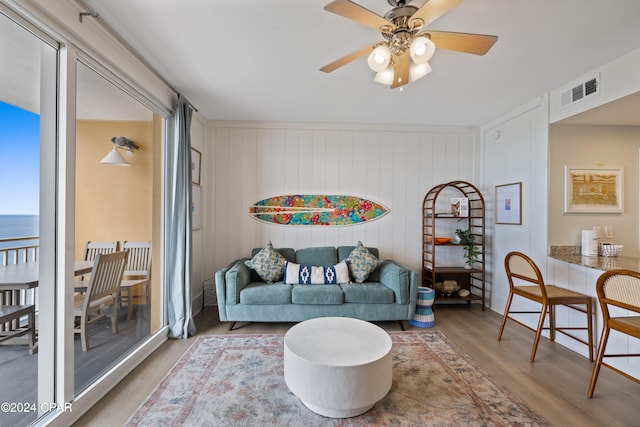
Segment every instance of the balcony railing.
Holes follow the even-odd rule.
[[[24,236],[26,237],[6,238],[0,239],[0,267],[13,264],[17,264],[37,261],[39,254],[39,236]],[[36,304],[38,307],[37,294],[37,288],[24,290],[6,290],[0,291],[0,304],[4,305],[27,304]],[[6,329],[6,325],[0,325],[0,330]]]
[[[16,264],[30,262],[34,262],[38,260],[39,250],[39,243],[33,243],[33,241],[39,241],[39,236],[26,236],[28,237],[5,238],[0,239],[0,266],[5,266],[11,264]]]

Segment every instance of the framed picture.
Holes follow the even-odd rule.
[[[564,213],[623,213],[623,166],[565,166],[564,193]]]
[[[522,204],[521,200],[522,190],[522,183],[518,182],[496,186],[496,224],[503,224],[522,225]]]
[[[201,153],[197,149],[191,148],[191,158],[192,180],[192,184],[200,185],[201,181]]]
[[[468,198],[462,198],[458,197],[456,198],[451,198],[451,212],[454,217],[469,217],[469,205]]]

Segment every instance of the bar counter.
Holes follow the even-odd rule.
[[[640,258],[620,256],[581,256],[581,246],[551,246],[550,250],[549,257],[562,261],[594,269],[605,271],[616,269],[626,269],[636,271],[640,271]]]
[[[624,256],[605,257],[601,256],[581,256],[581,246],[551,246],[547,259],[547,265],[545,282],[554,285],[593,297],[594,309],[594,331],[599,342],[602,329],[602,314],[596,291],[596,285],[599,278],[605,271],[616,269],[627,269],[640,272],[640,258]],[[569,327],[579,327],[584,325],[584,318],[559,306],[555,319],[564,319]],[[610,340],[607,350],[612,354],[637,353],[637,349],[633,349],[633,344],[626,340]],[[615,358],[619,360],[610,362],[618,369],[635,377],[640,377],[640,364],[628,361],[624,358]],[[556,334],[556,342],[588,358],[587,347],[561,334]]]

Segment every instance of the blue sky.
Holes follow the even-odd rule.
[[[29,112],[0,101],[0,215],[15,214],[25,214],[35,215],[39,214],[39,184],[40,120],[39,115]]]

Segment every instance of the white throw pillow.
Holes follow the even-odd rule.
[[[283,280],[285,284],[337,284],[349,282],[349,270],[347,261],[343,261],[333,266],[316,266],[302,265],[290,262],[286,262],[285,267],[284,279]]]

